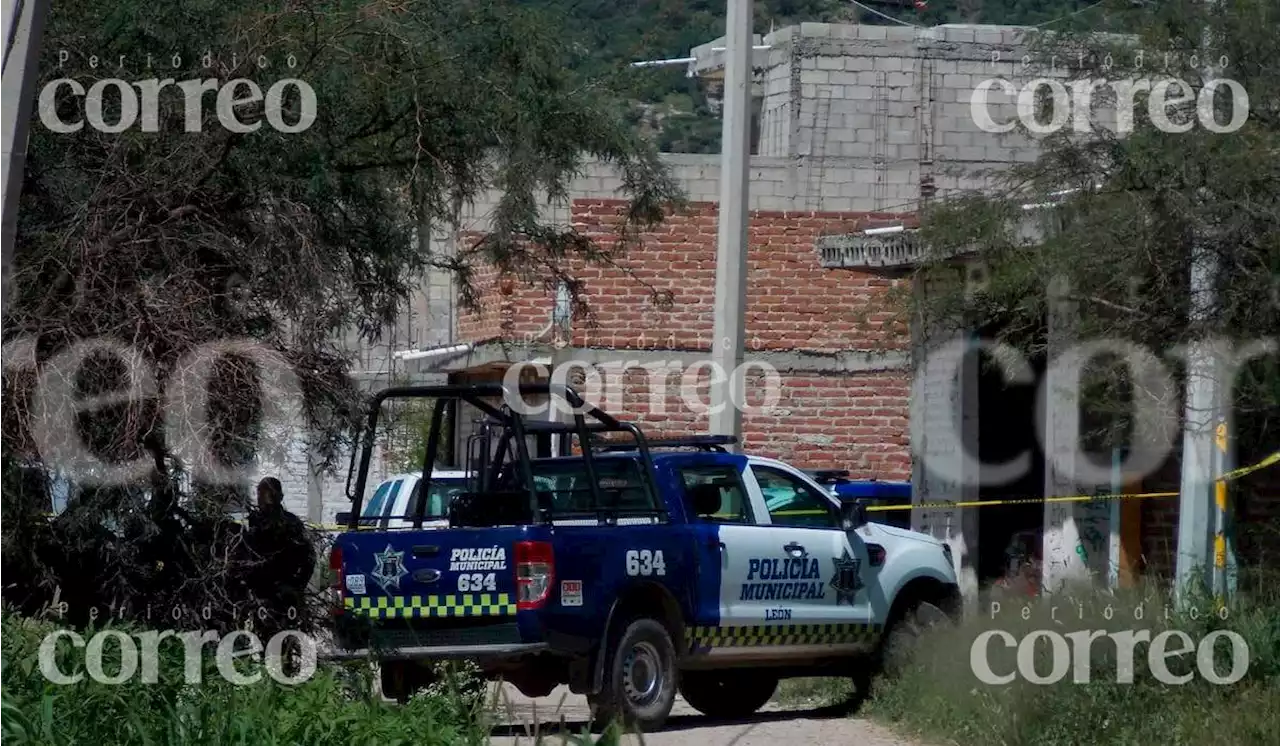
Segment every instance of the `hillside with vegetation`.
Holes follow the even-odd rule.
[[[631,68],[632,61],[684,57],[690,49],[724,35],[726,0],[525,0],[525,5],[540,7],[559,18],[563,28],[576,40],[583,70],[603,78],[634,102],[629,121],[655,137],[662,151],[701,153],[719,152],[720,121],[709,105],[706,88],[687,76],[684,66]],[[862,4],[879,10],[883,17],[845,0],[755,0],[754,30],[759,34],[803,22],[837,22],[879,25],[894,24],[885,15],[909,24],[929,26],[945,23],[969,23],[1055,26],[1086,22],[1092,27],[1113,27],[1146,0],[971,0],[929,0],[919,9],[912,0],[868,0]]]

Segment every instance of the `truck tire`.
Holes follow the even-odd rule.
[[[924,601],[916,601],[903,608],[901,612],[891,619],[883,639],[880,660],[882,672],[888,675],[893,676],[900,672],[910,658],[911,652],[920,636],[935,626],[950,624],[950,619],[943,610],[931,603]]]
[[[855,713],[870,697],[874,675],[870,660],[856,666],[850,677],[852,693],[845,701],[839,704],[839,708],[844,714],[849,715]]]
[[[603,727],[618,719],[624,726],[646,732],[660,729],[670,714],[677,690],[676,652],[669,633],[661,623],[648,617],[630,621],[606,653],[603,683],[600,693],[590,698],[595,725]]]
[[[728,719],[743,718],[756,712],[770,700],[776,691],[779,678],[765,672],[741,670],[727,672],[715,671],[693,671],[682,674],[680,693],[690,705],[708,717]]]
[[[385,661],[379,665],[380,687],[382,695],[401,704],[406,704],[415,693],[431,686],[438,679],[430,667],[413,661]]]

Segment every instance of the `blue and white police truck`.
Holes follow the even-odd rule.
[[[644,731],[661,727],[679,691],[693,708],[713,717],[739,717],[755,712],[771,698],[781,677],[850,676],[863,693],[888,644],[936,618],[959,614],[959,589],[948,546],[927,535],[867,522],[861,503],[842,501],[802,471],[780,461],[728,452],[733,438],[707,436],[671,441],[647,439],[638,427],[585,404],[570,387],[522,384],[518,396],[560,397],[576,411],[569,423],[539,420],[503,402],[514,393],[498,384],[392,388],[375,395],[361,443],[351,516],[359,516],[380,406],[388,398],[425,397],[437,399],[421,479],[429,485],[437,455],[449,436],[441,431],[460,401],[482,412],[485,420],[467,442],[469,488],[451,497],[445,527],[428,527],[424,500],[404,530],[362,527],[355,518],[332,548],[339,657],[375,657],[381,665],[383,693],[401,700],[430,683],[432,663],[453,658],[474,661],[488,678],[503,678],[529,696],[545,696],[561,683],[588,697],[598,722],[617,718]],[[530,440],[552,433],[560,440],[556,455],[533,447]]]

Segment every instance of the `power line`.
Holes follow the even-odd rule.
[[[1033,26],[1035,28],[1040,28],[1054,24],[1091,10],[1110,1],[1108,0],[1097,0],[1097,1],[1085,7],[1059,17]]]
[[[921,28],[921,26],[895,18],[855,0],[848,0],[854,5],[866,11],[885,19],[904,26],[916,28]]]
[[[1110,1],[1111,0],[1099,0],[1087,6],[1047,21],[1032,25],[1031,28],[1043,28],[1060,22],[1089,11]],[[881,18],[903,26],[915,28],[923,28],[923,26],[899,19],[866,5],[858,0],[848,0],[854,5]]]

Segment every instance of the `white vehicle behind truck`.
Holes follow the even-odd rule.
[[[375,528],[384,530],[413,528],[413,517],[417,513],[420,496],[421,474],[403,473],[391,477],[381,482],[365,503],[361,512],[360,524],[362,528]],[[447,512],[451,499],[456,495],[466,491],[468,472],[459,470],[442,470],[432,472],[431,485],[426,503],[422,508],[422,529],[448,527]],[[349,519],[349,514],[339,513],[336,520],[342,524]]]

